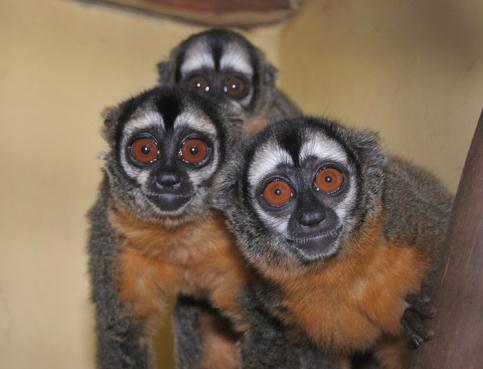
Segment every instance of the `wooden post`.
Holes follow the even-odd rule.
[[[440,282],[437,288],[435,302],[438,311],[437,316],[430,324],[435,333],[433,340],[426,343],[415,352],[412,364],[412,369],[483,369],[483,363],[483,113],[482,111],[466,161],[456,197],[448,239],[447,250],[440,274]]]

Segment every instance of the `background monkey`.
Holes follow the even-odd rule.
[[[266,59],[262,51],[256,47],[240,34],[229,30],[221,29],[213,29],[190,36],[172,51],[168,60],[158,64],[160,84],[175,84],[183,86],[201,95],[216,100],[226,97],[239,107],[242,113],[246,129],[249,133],[254,133],[271,121],[290,118],[301,114],[299,108],[282,92],[275,87],[276,75],[276,69]]]
[[[375,136],[371,132],[349,129],[326,119],[300,118],[271,124],[251,141],[244,153],[245,161],[225,185],[233,197],[221,205],[227,209],[241,249],[263,278],[257,278],[254,288],[258,301],[287,326],[303,332],[311,341],[343,356],[358,351],[373,350],[383,368],[392,369],[406,367],[409,360],[404,329],[408,321],[405,311],[409,304],[405,302],[406,295],[417,293],[425,276],[437,264],[446,233],[453,198],[432,175],[405,161],[385,154]]]

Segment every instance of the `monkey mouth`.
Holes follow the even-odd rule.
[[[170,193],[167,192],[163,193],[151,193],[147,194],[148,199],[160,210],[164,212],[172,213],[179,212],[183,208],[190,202],[193,197],[193,194],[182,194]]]
[[[337,242],[344,226],[341,225],[331,231],[303,236],[287,238],[288,244],[294,249],[298,256],[302,258],[305,261],[312,261],[323,258],[329,257],[337,252],[339,242]]]
[[[296,237],[288,237],[287,239],[292,242],[301,244],[313,241],[325,239],[330,238],[337,238],[340,234],[342,230],[343,226],[341,224],[340,226],[332,230],[327,232],[323,232],[309,235]]]

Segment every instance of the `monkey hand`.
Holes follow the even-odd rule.
[[[434,336],[434,332],[432,331],[426,326],[425,321],[434,317],[437,310],[432,305],[432,300],[428,295],[424,294],[419,295],[409,294],[406,298],[406,302],[409,303],[409,307],[405,311],[401,319],[401,323],[405,331],[409,338],[408,347],[411,349],[416,349],[425,342],[429,340]]]

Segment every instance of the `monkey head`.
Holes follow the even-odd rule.
[[[369,132],[346,128],[333,121],[313,118],[298,118],[274,123],[264,129],[249,142],[244,153],[245,161],[237,167],[237,181],[226,187],[231,189],[234,205],[226,207],[243,250],[250,259],[270,264],[290,260],[297,265],[326,259],[338,253],[345,247],[343,241],[374,209],[382,192],[383,167],[385,158],[376,136]]]
[[[105,115],[104,136],[109,145],[109,151],[105,157],[105,170],[108,176],[113,198],[143,219],[158,220],[177,220],[196,216],[205,211],[211,195],[211,186],[217,174],[230,157],[232,151],[236,146],[235,137],[241,136],[241,123],[233,117],[229,117],[225,111],[195,94],[176,87],[160,87],[145,92],[128,100],[113,108]]]
[[[190,36],[171,52],[169,59],[158,64],[159,78],[161,84],[174,84],[179,85],[206,97],[216,100],[227,99],[239,108],[246,116],[259,113],[264,110],[271,100],[275,90],[276,69],[266,61],[263,52],[252,44],[243,36],[233,31],[222,29],[213,29]]]

